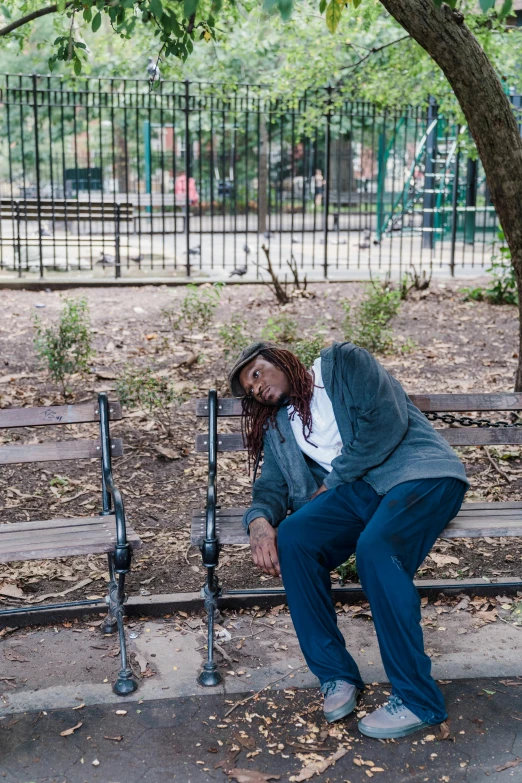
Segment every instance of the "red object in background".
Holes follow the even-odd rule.
[[[182,173],[176,177],[174,187],[175,195],[186,197],[187,181],[185,173]],[[197,205],[199,202],[199,197],[196,186],[195,179],[190,176],[188,183],[188,192],[190,205]]]

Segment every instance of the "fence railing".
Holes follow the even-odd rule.
[[[455,121],[438,113],[437,106],[383,112],[364,102],[345,103],[328,89],[302,95],[292,103],[273,100],[265,90],[247,85],[231,87],[216,84],[162,81],[152,88],[148,80],[64,78],[38,75],[2,75],[0,81],[0,272],[21,275],[82,272],[130,276],[249,274],[259,275],[264,263],[263,243],[270,248],[272,263],[283,269],[291,258],[310,273],[333,277],[356,269],[400,273],[414,264],[418,270],[436,266],[452,271],[488,266],[494,252],[498,226],[480,162],[459,152]]]

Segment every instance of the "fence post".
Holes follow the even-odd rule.
[[[116,201],[115,206],[115,278],[117,279],[121,277],[121,266],[120,243],[120,203]]]
[[[39,140],[38,112],[37,97],[37,74],[32,73],[32,91],[33,105],[34,127],[35,159],[37,198],[38,234],[39,259],[40,273],[40,278],[44,278],[42,238],[41,205],[40,175]]]
[[[452,278],[454,277],[455,271],[455,258],[456,240],[458,216],[458,209],[457,211],[458,201],[459,175],[460,155],[460,150],[457,150],[455,158],[455,171],[453,181],[452,206],[452,220],[451,243],[450,269]]]
[[[191,277],[190,246],[190,208],[189,185],[191,172],[190,139],[190,124],[189,120],[190,98],[190,83],[187,78],[185,81],[185,169],[186,183],[185,206],[186,213],[185,218],[186,246],[186,267],[187,277]],[[202,247],[200,251],[202,256]]]
[[[475,239],[476,223],[477,182],[478,168],[478,161],[475,159],[468,158],[467,162],[466,177],[466,198],[465,203],[466,207],[465,218],[465,242],[468,244],[474,244]]]
[[[435,181],[435,174],[437,150],[437,144],[438,124],[434,122],[438,116],[438,106],[433,96],[430,96],[429,102],[427,122],[428,128],[433,125],[429,131],[426,146],[426,157],[423,202],[422,245],[422,249],[432,249],[434,242],[434,231]]]
[[[328,279],[328,242],[329,220],[330,194],[330,160],[331,138],[331,96],[332,88],[328,86],[328,106],[326,114],[325,152],[324,203],[324,246],[323,269],[324,278]]]

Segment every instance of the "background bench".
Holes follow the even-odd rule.
[[[63,223],[65,232],[72,221],[79,225],[75,244],[92,246],[100,245],[104,251],[107,243],[114,243],[114,253],[115,277],[121,277],[121,223],[131,224],[133,217],[133,205],[129,203],[121,203],[109,201],[87,201],[51,199],[0,199],[0,220],[12,221],[13,237],[1,236],[2,241],[14,241],[20,274],[22,266],[22,247],[35,247],[40,249],[40,267],[43,265],[43,247],[50,246],[72,245],[71,238],[55,236],[56,226]],[[101,236],[93,236],[92,227],[93,222],[102,224]],[[90,224],[90,230],[84,234],[80,234],[79,226],[82,222]],[[105,234],[103,228],[106,224],[110,224],[112,228],[111,234]],[[28,233],[30,223],[35,223],[33,236]],[[22,224],[26,226],[22,232]]]
[[[241,432],[218,434],[218,419],[225,417],[239,418],[242,413],[242,400],[235,398],[218,398],[216,391],[211,390],[207,399],[196,400],[196,416],[208,418],[208,433],[198,433],[196,437],[196,452],[208,452],[209,472],[206,510],[193,510],[191,530],[191,543],[201,548],[203,563],[207,570],[207,580],[204,589],[205,605],[208,615],[208,659],[199,678],[201,685],[216,685],[222,679],[213,658],[213,618],[220,590],[215,573],[218,562],[220,547],[225,544],[249,544],[249,537],[241,522],[245,508],[222,508],[218,506],[216,485],[218,452],[246,450]],[[509,412],[522,410],[522,393],[493,394],[432,394],[410,395],[411,401],[431,419],[450,424],[456,419],[469,426],[440,428],[439,433],[453,446],[522,445],[522,427],[514,426],[512,422],[504,422],[504,426],[482,418],[460,417],[461,412],[496,411]],[[467,502],[440,536],[444,538],[522,536],[522,502]]]
[[[101,393],[97,402],[75,405],[0,410],[0,429],[99,422],[100,436],[98,440],[80,440],[0,446],[0,465],[60,460],[99,459],[101,466],[101,511],[97,516],[81,518],[67,518],[0,525],[0,563],[36,559],[58,558],[86,554],[107,554],[110,579],[107,599],[108,615],[101,627],[103,634],[118,632],[120,641],[121,669],[112,690],[119,695],[128,695],[137,689],[137,682],[128,664],[123,622],[125,594],[125,576],[130,570],[132,550],[141,547],[141,542],[136,532],[127,525],[122,497],[113,480],[112,471],[112,458],[123,455],[122,439],[110,437],[109,421],[123,418],[119,401],[108,401],[106,394]],[[0,611],[0,618],[40,610],[58,609],[68,605],[61,603],[34,607],[12,608]],[[74,605],[89,605],[98,601],[74,601]]]

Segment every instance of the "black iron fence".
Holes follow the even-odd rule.
[[[0,75],[0,273],[42,276],[66,272],[126,276],[261,274],[266,246],[276,267],[283,269],[290,258],[309,273],[333,277],[358,270],[400,273],[414,264],[417,269],[438,267],[454,272],[488,266],[495,251],[497,222],[479,161],[458,151],[457,136],[467,131],[439,113],[436,106],[381,112],[368,103],[339,101],[334,91],[320,90],[286,103],[274,100],[260,87],[162,81],[152,87],[146,79],[74,79],[35,75]]]

